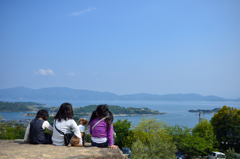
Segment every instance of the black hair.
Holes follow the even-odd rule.
[[[57,113],[54,118],[55,119],[59,121],[63,120],[62,119],[66,120],[71,119],[75,118],[74,117],[72,106],[70,103],[63,103],[60,107]]]
[[[87,125],[91,125],[90,124],[95,118],[97,118],[97,114],[95,109],[92,113],[92,114],[89,121]]]
[[[42,109],[38,111],[36,117],[37,118],[42,118],[43,120],[47,120],[49,116],[48,112],[47,111],[47,110]]]
[[[96,118],[100,118],[101,119],[105,117],[106,117],[105,119],[106,125],[107,123],[107,128],[110,129],[112,122],[113,124],[113,118],[114,120],[113,114],[111,112],[110,110],[109,112],[108,105],[106,104],[102,105],[99,105],[95,111],[93,111],[89,122],[88,125]]]

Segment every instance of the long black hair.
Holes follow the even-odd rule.
[[[93,111],[89,122],[88,125],[96,118],[100,118],[101,119],[105,117],[106,117],[105,119],[106,125],[107,123],[107,128],[110,129],[112,122],[113,124],[113,118],[114,120],[113,114],[111,112],[110,110],[109,112],[108,105],[106,104],[102,105],[99,105],[96,110]]]
[[[59,121],[60,123],[62,119],[66,120],[71,119],[75,118],[74,117],[72,106],[70,103],[63,103],[60,107],[57,113],[54,118],[55,119]]]
[[[37,118],[42,118],[43,120],[47,120],[49,116],[48,112],[47,111],[47,110],[42,109],[38,111],[36,117]]]

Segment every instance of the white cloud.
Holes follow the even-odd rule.
[[[88,9],[82,10],[78,12],[71,13],[72,16],[78,16],[83,14],[87,12],[89,12],[97,9],[93,7],[89,7]]]
[[[72,72],[68,73],[69,76],[76,76],[76,74]]]
[[[37,75],[49,75],[53,76],[56,74],[50,69],[45,70],[43,69],[38,69],[40,70],[33,72]]]

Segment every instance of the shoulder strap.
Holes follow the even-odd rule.
[[[94,127],[103,120],[106,118],[103,118],[96,123],[95,124],[94,126],[93,124],[92,131]]]
[[[65,135],[63,132],[58,129],[57,130],[56,124],[56,120],[53,122],[55,122],[54,126],[55,124],[55,128],[60,134]]]

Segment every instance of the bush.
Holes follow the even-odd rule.
[[[133,143],[132,150],[132,157],[138,159],[144,158],[157,159],[157,158],[172,159],[176,157],[175,153],[177,149],[173,141],[171,136],[164,130],[165,123],[164,123],[153,118],[149,119],[143,118],[139,124],[135,129],[133,129],[134,134],[138,140]]]
[[[240,159],[240,154],[238,157],[236,154],[234,148],[231,149],[230,147],[225,153],[227,159]]]
[[[86,134],[85,137],[85,141],[89,143],[91,143],[91,134]]]

